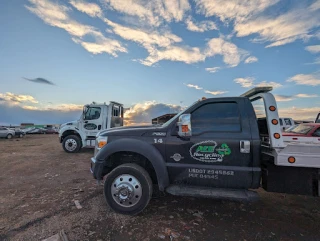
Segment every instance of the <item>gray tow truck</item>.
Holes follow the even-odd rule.
[[[276,101],[271,93],[272,87],[257,87],[238,97],[212,98],[198,101],[161,126],[123,127],[103,131],[97,134],[96,141],[95,155],[91,160],[91,171],[95,179],[100,180],[105,179],[104,186],[104,195],[109,206],[118,213],[133,215],[139,213],[148,205],[155,185],[162,191],[175,195],[194,196],[244,201],[250,201],[258,199],[258,194],[252,190],[261,187],[269,192],[273,192],[320,196],[320,190],[320,145],[316,143],[285,142],[282,137]]]

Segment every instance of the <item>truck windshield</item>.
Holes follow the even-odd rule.
[[[312,130],[313,127],[309,125],[299,125],[295,127],[288,131],[285,132],[300,134],[306,134],[311,130]]]

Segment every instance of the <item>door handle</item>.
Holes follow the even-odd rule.
[[[241,140],[240,143],[240,152],[243,153],[250,153],[250,141],[246,140]]]

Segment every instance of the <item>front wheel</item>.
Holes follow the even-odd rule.
[[[7,139],[12,139],[13,135],[12,134],[8,134],[7,137]]]
[[[124,164],[117,167],[109,174],[106,177],[104,185],[104,195],[106,200],[108,204],[114,211],[122,214],[131,215],[135,215],[143,211],[143,210],[148,204],[151,198],[153,189],[152,181],[147,171],[139,165],[131,163],[127,163],[129,164]]]
[[[62,146],[64,150],[68,153],[75,153],[79,151],[81,147],[81,141],[79,137],[75,135],[72,135],[65,137],[62,143]]]

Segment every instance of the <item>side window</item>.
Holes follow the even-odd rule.
[[[101,108],[99,107],[89,107],[86,113],[85,114],[85,120],[92,120],[99,119],[100,117],[101,112]]]
[[[113,106],[113,116],[115,117],[119,117],[120,115],[120,107],[118,106]]]
[[[1,127],[0,128],[1,131],[6,129]]]
[[[313,134],[313,136],[320,137],[320,126]]]
[[[291,125],[291,123],[290,119],[285,118],[284,121],[286,125]]]
[[[278,119],[280,120],[280,125],[283,126],[283,122],[282,119]]]
[[[196,135],[201,133],[210,131],[213,132],[241,132],[240,116],[238,108],[238,104],[234,102],[223,103],[210,103],[202,106],[197,109],[192,113],[191,120],[192,133]]]

